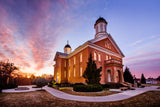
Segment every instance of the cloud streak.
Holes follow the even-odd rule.
[[[72,21],[74,17],[68,13],[70,12],[72,7],[69,7],[70,3],[64,0],[57,1],[47,0],[35,1],[37,0],[33,1],[19,1],[15,2],[9,1],[1,1],[0,4],[0,11],[1,15],[0,24],[0,56],[1,60],[5,60],[8,59],[25,68],[29,67],[33,70],[32,71],[37,72],[42,69],[49,66],[53,60],[54,50],[58,40],[60,37],[63,30],[63,35],[67,30],[65,26],[66,26],[66,22],[68,23]],[[62,18],[66,16],[66,19]],[[50,71],[50,73],[53,72],[54,71]],[[26,71],[26,72],[30,72],[31,71]],[[47,74],[47,71],[43,71],[46,72]]]

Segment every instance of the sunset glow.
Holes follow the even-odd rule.
[[[87,41],[94,38],[95,33],[94,28],[94,24],[97,18],[100,16],[104,17],[108,23],[107,33],[108,31],[112,36],[124,54],[125,55],[124,62],[124,69],[127,65],[130,69],[131,73],[137,77],[140,77],[143,72],[146,77],[152,77],[157,78],[160,74],[160,31],[159,27],[160,23],[160,0],[136,0],[132,1],[124,0],[80,0],[15,0],[0,0],[0,12],[1,16],[0,21],[0,60],[13,62],[19,67],[22,72],[35,73],[36,75],[47,74],[53,74],[53,61],[56,51],[63,52],[63,49],[66,44],[68,39],[73,51],[73,50]]]

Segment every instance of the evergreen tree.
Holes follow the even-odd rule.
[[[157,80],[160,81],[160,76],[158,76]]]
[[[143,74],[142,72],[141,78],[141,82],[142,84],[146,84],[146,79]]]
[[[127,82],[132,83],[133,85],[134,81],[133,78],[130,72],[128,67],[126,67],[125,70],[124,75],[123,73],[124,77],[124,81]]]
[[[101,67],[97,69],[97,67],[95,61],[92,60],[92,54],[90,54],[90,56],[88,60],[86,69],[83,74],[83,76],[86,80],[86,83],[89,84],[100,84],[100,83],[101,77],[100,79],[101,75],[102,74],[100,74],[102,70],[102,67]]]

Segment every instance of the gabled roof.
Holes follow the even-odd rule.
[[[68,54],[60,52],[56,52],[56,54],[54,60],[55,61],[56,60],[58,55],[63,56],[68,56]]]
[[[116,56],[121,57],[121,58],[125,56],[124,55],[121,51],[118,46],[110,35],[111,34],[106,34],[104,35],[103,35],[99,37],[88,41],[78,47],[72,52],[69,54],[64,53],[60,52],[56,52],[56,54],[54,60],[55,61],[58,55],[62,58],[69,58],[79,52],[87,47],[91,47],[97,49],[98,49],[103,52],[107,52],[105,53]],[[100,41],[104,39],[108,38],[111,42],[117,51],[119,53],[116,53],[100,46],[93,43]]]
[[[111,42],[120,55],[122,55],[124,58],[124,55],[114,40],[111,36],[110,34],[104,34],[106,35],[102,35],[101,37],[90,40],[91,43],[94,43],[102,40],[108,38]]]

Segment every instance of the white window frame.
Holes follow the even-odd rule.
[[[69,73],[68,72],[69,79],[71,75],[70,74],[71,73],[69,68]]]
[[[97,54],[98,53],[94,52],[94,60],[97,60]]]
[[[81,66],[80,68],[80,76],[81,78],[83,74],[83,70]]]
[[[101,61],[101,54],[99,52],[98,57],[98,61]]]
[[[73,71],[73,77],[76,77],[76,70],[74,66]]]
[[[108,54],[107,56],[106,54],[106,60],[110,59],[109,58]]]
[[[81,52],[80,57],[80,62],[82,62],[82,57],[83,57]]]
[[[70,65],[70,58],[69,60],[69,67]]]
[[[76,57],[74,57],[73,60],[74,66],[76,63]]]

